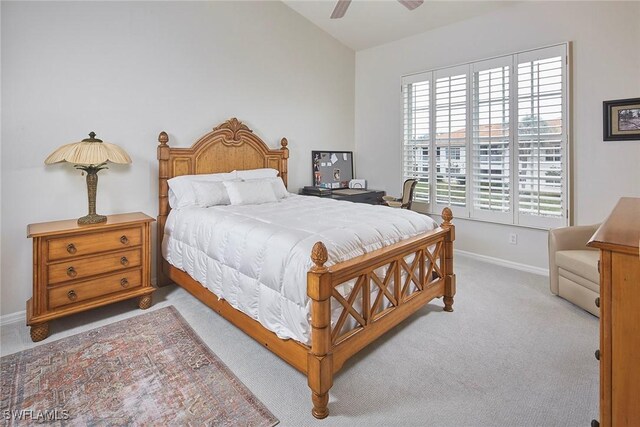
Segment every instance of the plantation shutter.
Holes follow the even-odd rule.
[[[404,131],[403,144],[403,180],[414,178],[419,179],[414,192],[414,201],[429,203],[430,199],[430,145],[431,141],[430,130],[430,73],[403,78],[403,127]]]
[[[462,208],[466,208],[467,142],[467,80],[468,66],[464,66],[435,71],[435,145],[434,162],[436,185],[435,192],[436,204]]]
[[[568,43],[552,46],[402,77],[403,109],[403,179],[415,178],[419,180],[414,199],[418,210],[438,214],[444,206],[449,206],[456,217],[541,228],[557,227],[568,224],[568,179],[569,175],[568,130]]]
[[[472,90],[472,133],[471,137],[472,205],[471,217],[502,222],[512,222],[511,196],[510,119],[510,103],[511,57],[503,57],[472,64],[473,85]]]
[[[517,105],[518,125],[516,139],[517,150],[518,210],[517,224],[537,226],[558,226],[566,223],[566,178],[568,174],[565,166],[567,153],[566,116],[565,92],[566,84],[566,46],[562,45],[523,53],[516,55],[517,71]]]

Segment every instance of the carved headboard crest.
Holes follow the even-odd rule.
[[[232,140],[236,142],[240,140],[240,136],[237,134],[241,131],[246,131],[252,133],[254,132],[250,129],[243,123],[234,117],[230,119],[216,127],[213,128],[214,131],[223,130],[228,130],[231,132]]]

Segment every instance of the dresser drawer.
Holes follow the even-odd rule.
[[[141,264],[141,248],[125,251],[80,259],[73,259],[48,266],[48,283],[53,284],[71,280],[77,280],[98,274],[140,266]]]
[[[349,193],[341,193],[341,191],[348,191],[350,192],[355,190],[334,190],[331,197],[335,199],[349,201],[356,203],[362,203],[376,205],[382,203],[382,197],[386,194],[382,191],[358,191],[356,190],[353,194]]]
[[[382,196],[378,193],[369,193],[365,194],[355,198],[354,202],[370,204],[375,205],[380,204],[382,200]]]
[[[136,288],[142,286],[142,273],[140,269],[137,269],[110,275],[94,279],[61,286],[49,289],[48,294],[49,308],[52,309],[62,306],[79,302],[117,292]]]
[[[142,231],[140,227],[117,230],[100,232],[56,238],[48,239],[48,260],[55,260],[87,255],[113,250],[122,249],[140,245],[142,240]]]

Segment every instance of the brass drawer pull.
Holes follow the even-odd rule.
[[[127,288],[129,286],[129,282],[127,278],[122,278],[120,282],[120,283],[123,288]]]
[[[77,272],[74,268],[73,266],[67,268],[66,272],[69,277],[75,277],[77,276]]]
[[[598,296],[595,300],[595,304],[597,308],[598,307],[599,309],[600,305],[600,299]]]
[[[595,357],[599,362],[600,358],[600,351],[599,349],[595,351]]]
[[[77,249],[73,243],[71,243],[66,246],[67,253],[68,252],[70,254],[75,254],[77,251]]]
[[[126,235],[122,235],[120,238],[120,242],[125,245],[129,243],[129,240]]]
[[[122,258],[121,256],[120,263],[124,266],[125,266],[129,264],[129,260],[124,256]]]
[[[77,299],[77,295],[75,291],[73,290],[72,290],[67,293],[68,298],[72,301],[75,301]]]

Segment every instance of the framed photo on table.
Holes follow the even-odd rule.
[[[603,137],[604,141],[640,140],[640,98],[632,98],[630,99],[616,100],[603,102]]]

